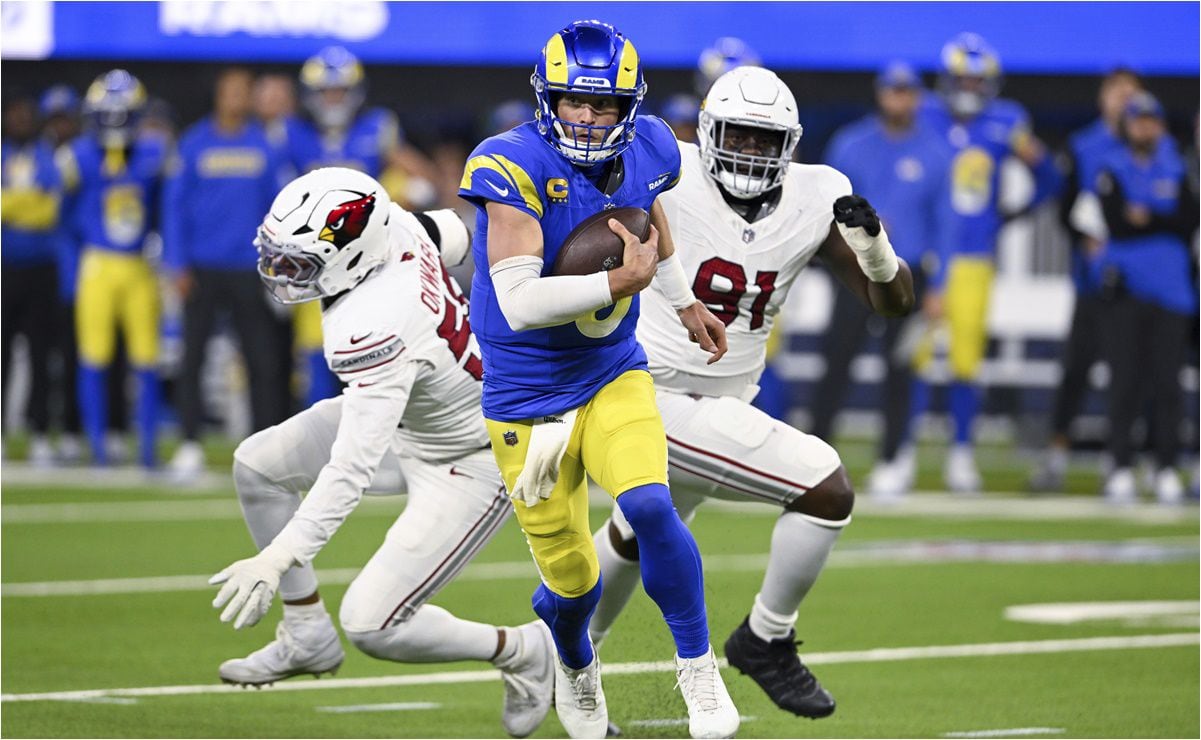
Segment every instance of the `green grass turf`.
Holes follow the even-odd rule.
[[[746,721],[742,737],[940,737],[943,733],[1033,727],[1061,728],[1066,737],[1185,737],[1198,735],[1198,649],[1183,647],[814,665],[814,670],[840,702],[836,715],[815,723],[777,711],[750,680],[728,669],[725,678]],[[1118,621],[1046,626],[1005,621],[1004,607],[1024,603],[1127,600],[1199,600],[1197,562],[1151,564],[945,562],[832,564],[801,609],[802,654],[884,648],[1190,632],[1197,627],[1129,626]],[[472,737],[499,734],[500,683],[485,683],[152,697],[127,704],[72,702],[5,702],[0,731],[6,737]],[[155,593],[3,598],[1,685],[4,693],[215,683],[218,662],[254,650],[269,639],[278,611],[251,630],[237,632],[218,622],[207,590]],[[2,523],[3,582],[20,582],[208,574],[251,551],[243,522],[226,516],[173,521]],[[1000,521],[860,514],[839,543],[842,551],[881,542],[972,540],[1003,541],[1159,541],[1197,544],[1197,521],[1151,524],[1118,520]],[[760,514],[702,509],[693,526],[702,550],[712,561],[705,580],[715,647],[745,616],[762,575],[757,569],[718,567],[722,556],[763,554],[767,551],[774,515],[766,507]],[[638,725],[643,721],[684,717],[683,705],[667,672],[606,677],[611,716],[633,737],[686,737],[685,726]],[[457,581],[433,601],[464,617],[509,625],[531,619],[528,598],[535,583],[532,567],[528,577]],[[638,593],[603,648],[606,663],[671,659],[671,641],[652,603]],[[316,563],[320,569],[359,567],[378,544],[403,500],[372,501],[353,516]],[[4,486],[4,506],[42,503],[232,501],[232,491],[189,497],[150,491],[90,491]],[[471,670],[482,664],[403,666],[370,659],[348,646],[347,659],[338,678]],[[529,556],[519,532],[511,521],[479,557],[478,562],[525,562]],[[393,702],[438,702],[440,709],[345,714],[317,711],[321,707]],[[346,586],[329,584],[321,592],[334,612]],[[535,736],[562,735],[553,715]],[[592,517],[598,525],[606,512],[596,509]]]

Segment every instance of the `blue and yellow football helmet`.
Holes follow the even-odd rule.
[[[633,44],[612,26],[595,20],[575,22],[553,35],[544,47],[531,79],[537,101],[536,119],[539,131],[555,150],[574,163],[587,164],[606,161],[621,154],[635,137],[635,119],[647,88],[637,52]],[[621,105],[618,122],[610,127],[568,123],[556,114],[558,98],[565,93],[615,96]]]
[[[714,81],[726,73],[736,68],[744,66],[763,66],[759,54],[744,41],[736,37],[720,37],[711,46],[703,50],[698,60],[694,85],[697,95],[702,99],[706,96]]]
[[[1001,81],[1001,65],[999,55],[979,34],[965,32],[957,35],[945,44],[940,55],[941,69],[939,80],[939,90],[954,114],[969,118],[979,113],[999,93]]]
[[[300,73],[304,106],[321,129],[344,129],[353,122],[366,97],[366,85],[363,67],[357,58],[343,47],[335,46],[323,49],[304,63]]]
[[[137,125],[147,103],[146,90],[140,81],[125,70],[115,69],[96,78],[86,92],[83,105],[83,112],[89,129],[96,132],[103,146],[107,148],[127,146],[133,140]]]

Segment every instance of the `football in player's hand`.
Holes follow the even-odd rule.
[[[608,219],[615,219],[643,242],[649,237],[650,217],[647,211],[634,207],[623,207],[599,212],[583,220],[567,235],[558,252],[552,271],[556,275],[585,275],[614,269],[622,265],[624,244],[620,237],[609,228]]]

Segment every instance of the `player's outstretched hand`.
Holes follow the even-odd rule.
[[[658,230],[651,224],[647,240],[642,242],[616,219],[609,219],[608,226],[624,243],[624,248],[622,265],[609,273],[611,294],[614,301],[636,294],[649,285],[654,277],[658,261]]]
[[[254,557],[237,561],[209,579],[211,585],[224,584],[212,603],[214,608],[226,607],[219,617],[222,622],[234,621],[234,629],[255,625],[268,611],[282,575],[295,563],[292,556],[276,545],[270,544]]]
[[[688,329],[690,341],[699,344],[701,348],[711,354],[706,364],[712,364],[722,358],[728,349],[725,326],[703,303],[697,301],[686,308],[679,310],[678,314],[683,325]]]

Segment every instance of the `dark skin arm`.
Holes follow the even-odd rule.
[[[898,256],[899,270],[889,283],[879,283],[869,280],[860,269],[855,253],[846,243],[833,220],[828,235],[817,254],[833,274],[866,305],[879,315],[887,317],[905,316],[913,310],[915,300],[912,274],[906,262]]]

